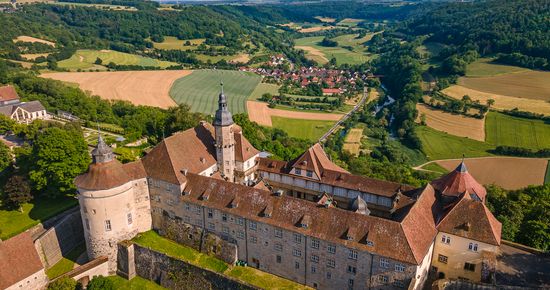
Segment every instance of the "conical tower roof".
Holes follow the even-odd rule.
[[[475,180],[473,176],[469,172],[463,159],[462,161],[456,168],[456,169],[444,176],[432,182],[432,185],[441,195],[449,197],[459,197],[464,194],[468,194],[473,199],[484,201],[487,193],[485,188]]]
[[[101,135],[102,134],[98,134],[98,143],[95,149],[93,150],[92,151],[93,163],[105,163],[113,160],[114,158],[113,152],[110,146],[105,143]]]

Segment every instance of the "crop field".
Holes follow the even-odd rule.
[[[365,48],[362,44],[372,39],[372,37],[377,33],[369,33],[363,37],[359,38],[355,38],[360,34],[347,34],[338,36],[332,39],[338,42],[339,46],[350,46],[354,47],[355,48],[353,49],[358,51],[362,49],[363,52]],[[355,47],[358,46],[360,47]]]
[[[488,156],[492,155],[487,151],[495,148],[487,143],[474,140],[464,137],[460,137],[449,134],[424,126],[419,126],[416,131],[422,143],[422,150],[427,156],[429,160],[433,160],[457,158],[463,154],[467,157],[473,157]]]
[[[153,43],[153,44],[156,49],[171,50],[194,50],[196,49],[198,45],[202,44],[206,39],[202,38],[198,39],[180,40],[178,38],[170,36],[165,36],[164,41],[160,43],[154,42]],[[191,45],[186,45],[184,44],[188,41],[189,41]]]
[[[131,71],[109,72],[66,72],[41,74],[41,77],[50,78],[66,82],[77,83],[81,89],[88,91],[105,99],[118,100],[125,100],[137,105],[145,105],[166,108],[177,105],[169,95],[172,84],[178,79],[190,74],[192,71],[182,70],[165,70],[161,71]]]
[[[175,81],[170,91],[170,95],[177,104],[184,103],[189,105],[193,111],[213,115],[218,106],[217,102],[220,91],[220,82],[224,82],[224,92],[228,100],[229,109],[233,114],[246,113],[246,102],[248,98],[260,82],[261,78],[256,74],[247,72],[218,70],[197,70],[189,75]]]
[[[537,120],[514,117],[499,113],[493,112],[489,112],[486,118],[486,125],[487,143],[497,145],[522,147],[537,150],[546,148],[550,148],[550,125],[546,124],[541,120]]]
[[[486,103],[488,99],[493,99],[495,102],[492,108],[500,110],[511,110],[517,107],[519,110],[548,115],[550,115],[550,103],[543,100],[529,99],[495,94],[471,89],[460,85],[453,85],[441,91],[450,97],[461,100],[464,95],[470,96],[472,100],[479,100],[482,104]]]
[[[319,16],[315,16],[317,17],[313,17],[315,18],[321,21],[321,22],[330,23],[335,22],[336,20],[335,18],[325,17]]]
[[[141,56],[109,50],[78,50],[71,58],[58,62],[59,67],[72,70],[81,69],[89,69],[102,67],[94,64],[94,63],[98,57],[102,60],[102,65],[106,65],[112,62],[118,65],[134,65],[165,68],[177,64],[173,62],[163,61]]]
[[[45,44],[55,47],[55,43],[53,42],[42,39],[29,36],[18,36],[17,38],[13,39],[13,42],[28,42],[32,43],[36,42]]]
[[[334,122],[338,120],[343,116],[342,114],[326,113],[318,112],[318,113],[299,111],[276,109],[269,108],[267,103],[261,102],[252,101],[248,101],[247,104],[249,119],[261,125],[270,127],[275,125],[272,122],[272,117],[279,117],[292,119],[309,120],[321,120]]]
[[[443,111],[434,109],[424,104],[417,104],[417,109],[419,112],[419,121],[421,113],[425,115],[426,125],[434,129],[453,135],[461,137],[466,137],[474,140],[485,141],[485,120],[483,119],[472,118],[461,115],[448,113]]]
[[[360,150],[361,143],[361,139],[363,134],[363,129],[361,128],[354,128],[349,131],[344,141],[343,150],[345,150],[351,153],[351,154],[358,155]]]
[[[507,189],[511,190],[523,188],[530,185],[542,185],[544,182],[548,161],[542,158],[528,158],[506,157],[489,157],[487,158],[469,158],[464,161],[467,167],[474,178],[482,184],[495,184]],[[436,163],[448,170],[453,170],[460,162],[459,158],[454,160],[440,160]]]
[[[345,18],[337,24],[338,26],[355,27],[361,22],[364,20],[362,19],[357,19],[349,18]]]
[[[479,77],[496,76],[500,75],[514,73],[530,71],[528,69],[515,66],[505,65],[495,63],[491,63],[492,59],[488,58],[481,58],[467,66],[466,75],[468,77]]]
[[[365,52],[365,48],[356,44],[350,46],[354,47],[354,51],[351,51],[340,46],[336,47],[325,47],[318,44],[323,40],[323,36],[318,36],[314,37],[308,37],[300,38],[295,40],[295,48],[306,51],[306,57],[321,64],[327,63],[332,57],[336,58],[338,64],[346,63],[351,64],[358,64],[367,61],[370,57]],[[349,37],[347,41],[350,42],[352,37]]]
[[[251,100],[256,100],[260,98],[263,94],[268,93],[272,94],[273,95],[278,95],[278,91],[280,86],[276,84],[264,83],[259,83],[251,94],[248,99]]]
[[[303,139],[307,139],[312,141],[316,141],[324,134],[334,125],[334,121],[313,120],[293,119],[273,116],[271,117],[272,121],[273,127],[281,129],[289,134],[290,136]]]

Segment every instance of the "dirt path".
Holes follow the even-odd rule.
[[[247,101],[247,108],[250,120],[258,123],[258,124],[271,127],[272,125],[271,117],[275,116],[295,119],[316,120],[325,120],[336,121],[342,118],[343,114],[320,113],[302,112],[292,111],[277,109],[268,108],[267,103],[261,102],[251,101]]]
[[[161,71],[130,71],[108,72],[81,72],[59,73],[50,73],[42,74],[41,77],[49,78],[79,84],[80,88],[93,94],[105,99],[116,100],[125,100],[137,105],[144,105],[165,108],[177,105],[168,94],[174,81],[191,73],[191,71],[185,70],[163,70]]]

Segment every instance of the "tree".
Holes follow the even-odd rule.
[[[0,142],[0,173],[2,172],[9,167],[12,161],[12,156],[10,150],[4,143]]]
[[[71,278],[67,277],[63,277],[56,280],[48,285],[48,290],[73,290],[77,287],[77,282]]]
[[[21,204],[29,202],[32,198],[30,185],[27,180],[23,177],[19,175],[12,175],[7,181],[3,188],[5,195],[5,203],[8,207],[13,208],[18,208],[21,212],[22,210]]]
[[[101,65],[102,63],[102,59],[98,57],[97,57],[94,63],[97,65]]]
[[[115,288],[113,282],[107,278],[102,276],[96,276],[88,283],[87,288],[87,290],[114,290]]]
[[[66,130],[56,127],[47,128],[40,134],[39,134],[33,144],[29,176],[33,184],[35,190],[44,192],[47,196],[54,197],[71,192],[75,189],[73,181],[75,177],[84,172],[90,162],[90,158],[87,150],[87,146],[81,132],[74,130]]]
[[[495,101],[494,99],[488,99],[487,102],[487,107],[489,108],[494,105]]]

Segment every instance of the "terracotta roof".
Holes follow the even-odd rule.
[[[132,175],[127,173],[129,171],[133,171],[135,165],[125,166],[121,164],[118,160],[114,159],[110,161],[102,163],[92,163],[89,167],[88,171],[85,173],[76,177],[75,183],[78,188],[89,190],[104,190],[120,186],[134,179]]]
[[[218,209],[222,211],[308,235],[339,244],[344,246],[374,253],[396,260],[412,264],[419,264],[423,258],[416,253],[426,253],[435,235],[430,236],[434,229],[426,229],[431,223],[422,222],[414,223],[415,217],[411,217],[412,221],[402,224],[398,222],[373,216],[364,215],[332,207],[327,208],[308,201],[288,196],[274,196],[270,192],[190,173],[186,176],[188,181],[184,190],[186,194],[181,197],[182,200]],[[351,228],[354,236],[352,240],[342,239]],[[308,222],[307,228],[298,226],[304,219],[305,215]],[[206,201],[201,198],[205,193],[212,193]],[[266,207],[271,213],[270,217],[264,217]],[[236,207],[231,207],[235,199],[239,201]],[[372,246],[367,245],[367,241],[372,242]],[[417,210],[410,213],[415,215]],[[416,236],[409,236],[414,232]],[[423,203],[418,206],[425,207]],[[424,217],[418,218],[423,221]]]
[[[432,186],[443,195],[447,196],[456,197],[461,197],[464,193],[471,194],[475,194],[480,200],[484,201],[487,193],[485,188],[475,180],[471,174],[468,171],[463,160],[457,168],[448,174],[432,182]]]
[[[309,170],[314,172],[320,177],[325,170],[330,170],[338,172],[348,173],[347,171],[333,163],[326,155],[326,154],[319,143],[317,143],[311,147],[299,157],[295,161],[291,162],[293,168],[298,168],[304,170]]]
[[[10,85],[6,85],[8,86],[4,86],[0,87],[0,101],[7,101],[19,99],[19,97],[14,87]]]
[[[238,161],[242,162],[247,160],[260,153],[259,152],[259,151],[250,144],[250,143],[239,130],[234,134],[235,144],[235,160]]]
[[[5,289],[41,270],[43,266],[34,246],[31,236],[27,231],[16,236],[4,241],[0,241],[0,260],[2,264],[0,268],[0,289]]]
[[[397,183],[381,180],[355,175],[345,172],[329,170],[325,170],[321,175],[321,183],[374,194],[388,197],[392,197],[399,191],[408,191],[414,189],[414,187]],[[259,169],[264,171],[290,175],[296,177],[296,175],[289,174],[292,168],[287,162],[269,159],[267,158],[259,158]]]
[[[216,164],[213,132],[214,128],[209,124],[205,122],[200,125],[182,132],[179,132],[165,139],[149,152],[142,160],[143,164],[148,175],[150,177],[175,184],[181,184],[185,182],[185,177],[182,171],[187,170],[193,173],[199,173]]]
[[[321,92],[326,93],[341,93],[341,90],[337,88],[325,88],[321,90],[323,91]]]
[[[454,204],[439,223],[437,227],[439,231],[490,244],[495,245],[500,245],[502,225],[487,208],[483,202],[471,199],[466,195]]]

